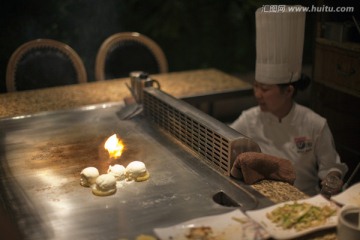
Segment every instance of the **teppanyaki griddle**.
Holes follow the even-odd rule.
[[[153,228],[173,225],[194,218],[228,212],[238,208],[245,210],[268,206],[270,202],[252,189],[224,174],[203,159],[193,149],[189,149],[177,139],[173,137],[147,117],[150,109],[145,109],[145,113],[127,120],[122,119],[121,113],[126,106],[121,103],[111,103],[64,111],[48,112],[35,115],[0,120],[1,162],[1,201],[15,219],[25,239],[118,239],[123,238],[132,239],[141,234],[153,234]],[[106,173],[109,165],[118,164],[126,165],[133,160],[139,160],[145,163],[150,174],[150,179],[144,182],[124,182],[118,186],[116,194],[105,197],[99,197],[92,194],[91,189],[80,186],[79,182],[81,169],[91,166],[98,167],[100,173]],[[119,160],[110,159],[103,147],[105,140],[115,132],[125,144],[125,151]]]

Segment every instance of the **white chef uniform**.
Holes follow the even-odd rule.
[[[278,118],[269,112],[262,112],[259,106],[244,111],[236,121],[229,126],[251,138],[258,143],[263,153],[287,159],[293,163],[296,173],[296,179],[294,185],[308,195],[316,195],[319,190],[319,181],[326,176],[329,171],[338,171],[345,175],[348,166],[340,162],[340,158],[335,149],[332,135],[325,119],[311,110],[298,104],[294,103],[290,113],[279,122]],[[301,74],[303,46],[305,26],[305,12],[291,12],[287,5],[282,11],[268,12],[261,8],[256,11],[256,60],[255,81],[266,84],[277,84],[294,82],[298,80]]]
[[[293,164],[296,172],[296,179],[294,185],[302,191],[310,196],[318,193],[319,189],[319,179],[323,179],[329,171],[339,171],[344,175],[347,170],[347,166],[340,162],[340,158],[335,149],[332,135],[325,119],[306,107],[294,103],[290,113],[280,122],[273,114],[266,112],[262,112],[258,106],[245,111],[241,115],[231,126],[233,128],[252,139],[259,144],[262,152],[268,154],[290,160]]]

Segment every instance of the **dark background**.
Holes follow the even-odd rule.
[[[310,7],[315,1],[277,1],[233,0],[138,0],[13,0],[1,2],[0,75],[0,92],[5,92],[5,76],[7,62],[16,48],[27,41],[39,38],[49,38],[61,41],[71,46],[80,56],[83,60],[87,71],[88,81],[94,81],[94,65],[97,51],[104,40],[109,36],[117,32],[132,31],[139,32],[146,35],[154,40],[162,47],[169,62],[169,71],[176,71],[206,68],[216,68],[229,73],[243,73],[254,71],[255,57],[255,10],[265,4],[301,4]],[[313,48],[315,13],[307,14],[305,46],[303,64],[311,64],[313,59]]]

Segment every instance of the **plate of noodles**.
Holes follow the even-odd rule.
[[[289,239],[294,238],[313,232],[337,226],[337,216],[339,208],[336,204],[328,200],[321,195],[316,195],[316,196],[306,199],[281,203],[265,208],[258,210],[247,211],[246,214],[251,218],[262,226],[273,238],[280,239]]]

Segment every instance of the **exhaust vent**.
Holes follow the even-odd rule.
[[[260,152],[258,145],[250,139],[242,135],[228,126],[181,100],[175,98],[155,88],[144,88],[144,100],[143,104],[145,116],[155,123],[197,154],[201,158],[222,173],[229,176],[232,165],[237,155],[243,152],[251,151]]]

